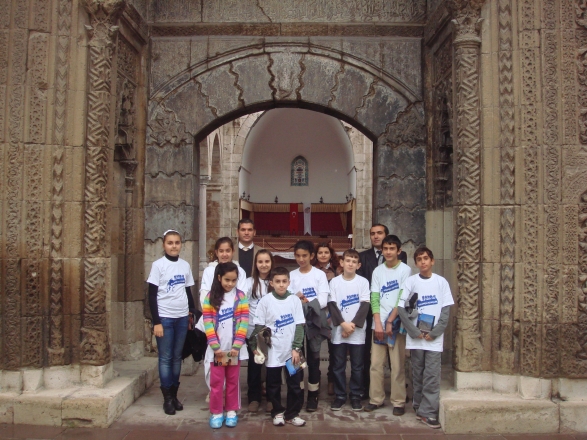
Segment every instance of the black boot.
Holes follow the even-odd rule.
[[[318,401],[319,391],[308,391],[307,398],[306,411],[309,412],[313,412],[317,411],[318,407]]]
[[[160,386],[164,399],[163,408],[165,413],[169,415],[174,415],[176,412],[173,402],[173,397],[171,393],[171,388],[167,388],[162,386]]]
[[[173,405],[176,411],[180,411],[183,410],[183,406],[181,402],[177,399],[177,394],[179,386],[178,382],[178,385],[170,387],[170,391],[171,391]]]

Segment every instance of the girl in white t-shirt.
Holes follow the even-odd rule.
[[[221,263],[232,262],[236,264],[238,268],[238,273],[237,288],[243,291],[246,291],[246,281],[247,279],[245,271],[240,267],[236,261],[233,261],[234,247],[233,241],[228,237],[221,237],[215,242],[214,251],[217,260],[210,263],[203,272],[200,290],[200,301],[203,306],[203,301],[206,295],[210,291],[214,278],[214,271],[217,264]]]
[[[236,287],[238,275],[238,266],[231,262],[217,264],[215,269],[214,278],[210,291],[204,300],[203,311],[204,323],[208,346],[204,362],[210,365],[210,426],[215,429],[220,428],[225,420],[224,411],[226,409],[226,427],[235,427],[238,420],[236,412],[240,407],[240,393],[239,376],[240,364],[239,353],[244,344],[248,329],[249,315],[248,301],[245,293]],[[227,388],[224,394],[224,384]]]
[[[182,352],[189,322],[189,315],[196,310],[190,288],[195,284],[189,264],[184,260],[179,258],[182,244],[180,234],[174,230],[167,230],[163,236],[164,256],[153,263],[148,280],[149,303],[152,317],[153,331],[157,341],[159,361],[159,372],[161,387],[164,398],[163,408],[166,414],[174,415],[177,410],[182,410],[183,406],[177,398],[182,359]]]
[[[253,322],[258,303],[268,292],[270,272],[274,266],[274,260],[271,252],[265,249],[259,249],[254,259],[251,277],[247,279],[247,286],[246,291],[249,303],[249,322]],[[261,401],[262,393],[262,366],[253,361],[254,356],[247,341],[247,347],[249,360],[247,371],[247,382],[248,390],[247,392],[249,404],[248,410],[251,412],[257,412]],[[247,339],[253,334],[254,326],[250,325],[248,330]]]

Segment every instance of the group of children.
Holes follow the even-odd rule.
[[[395,235],[386,235],[380,248],[385,262],[374,269],[371,282],[356,273],[361,266],[360,254],[352,248],[345,251],[340,259],[326,243],[315,249],[311,241],[298,241],[294,247],[294,256],[299,267],[291,272],[282,267],[276,267],[271,253],[263,248],[254,254],[251,277],[247,278],[242,268],[233,261],[234,243],[227,237],[217,240],[215,247],[216,262],[207,267],[202,276],[200,295],[203,314],[197,325],[189,318],[196,312],[190,289],[194,283],[189,264],[178,257],[181,246],[180,234],[172,230],[164,233],[163,244],[165,255],[154,263],[149,278],[149,299],[159,354],[159,368],[165,413],[172,414],[183,408],[177,397],[181,364],[181,351],[187,330],[193,325],[205,332],[208,344],[204,362],[206,379],[209,387],[210,427],[237,426],[240,405],[239,369],[242,360],[248,359],[247,375],[249,411],[258,411],[262,393],[262,369],[265,365],[265,392],[274,425],[304,426],[306,422],[300,416],[304,401],[303,376],[307,364],[308,376],[306,411],[317,411],[320,379],[320,348],[325,338],[329,344],[329,382],[333,383],[334,400],[329,408],[334,411],[342,410],[349,397],[352,410],[372,411],[382,406],[385,398],[384,369],[389,355],[391,371],[391,400],[394,415],[403,415],[406,400],[405,379],[405,350],[410,348],[414,392],[413,405],[417,418],[432,428],[438,428],[440,364],[444,333],[453,301],[448,282],[442,277],[432,273],[434,258],[431,249],[419,247],[413,257],[419,273],[412,276],[410,267],[399,260],[401,241]],[[364,384],[365,350],[370,350],[369,385]],[[286,406],[281,401],[282,376],[287,386]],[[351,367],[349,389],[347,394],[346,365],[349,354]],[[372,342],[367,339],[367,320],[372,316]],[[369,396],[369,403],[364,407],[361,400]]]

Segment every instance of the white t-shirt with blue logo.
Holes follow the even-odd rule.
[[[435,323],[437,323],[443,307],[453,305],[454,303],[449,284],[445,278],[433,273],[430,279],[423,279],[417,274],[408,278],[405,284],[400,301],[400,305],[405,306],[406,300],[410,297],[412,292],[418,293],[417,309],[419,313],[422,313],[435,316]],[[406,340],[406,349],[419,349],[439,352],[443,352],[443,334],[431,341],[427,341],[423,339],[412,339],[408,334]],[[411,319],[416,326],[417,318]]]
[[[158,286],[157,301],[159,316],[169,318],[179,318],[189,315],[189,310],[188,301],[186,293],[186,288],[195,284],[189,264],[184,260],[180,258],[176,261],[171,261],[164,256],[153,263],[147,282]]]
[[[373,272],[370,292],[379,292],[380,296],[380,318],[383,328],[385,326],[385,322],[394,308],[398,305],[400,294],[400,290],[403,289],[404,284],[411,274],[411,268],[401,261],[395,268],[388,268],[385,263],[378,266]],[[372,327],[375,330],[375,321]]]
[[[290,273],[290,285],[288,289],[294,295],[301,291],[310,302],[315,298],[317,298],[321,308],[327,307],[328,297],[330,290],[327,278],[324,272],[314,267],[307,273],[301,273],[299,268],[291,272]]]
[[[329,302],[335,302],[340,311],[345,322],[351,322],[359,309],[361,302],[370,302],[370,293],[368,280],[361,276],[357,275],[351,280],[345,280],[341,274],[330,281],[330,289]],[[347,338],[342,338],[342,326],[335,326],[332,335],[332,343],[335,344],[348,343],[346,344],[360,345],[364,344],[366,331],[364,327],[362,328],[356,327],[354,332]]]
[[[292,345],[294,338],[296,325],[305,323],[301,302],[298,297],[292,294],[284,299],[276,299],[273,294],[268,294],[261,299],[258,303],[254,320],[254,325],[262,325],[271,328],[272,334],[271,340],[272,346],[268,351],[268,357],[266,361],[266,367],[279,367],[285,365],[285,362],[291,357]]]
[[[247,294],[247,296],[249,303],[249,324],[247,335],[247,339],[251,336],[254,330],[254,317],[256,313],[256,309],[258,304],[262,297],[267,295],[268,286],[269,282],[265,280],[260,279],[257,294],[257,298],[253,298],[252,294],[252,290],[254,282],[254,279],[251,277],[246,279],[246,290],[243,291]]]
[[[234,335],[234,323],[233,319],[234,315],[234,309],[236,294],[236,289],[232,289],[231,291],[224,294],[224,298],[217,315],[218,324],[216,329],[216,333],[220,342],[220,349],[223,351],[228,352],[232,350]],[[214,352],[208,344],[205,356],[205,362],[209,363],[214,361]],[[248,359],[248,353],[246,349],[246,344],[243,345],[239,353],[239,359],[241,360]]]

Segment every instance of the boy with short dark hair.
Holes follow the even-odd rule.
[[[324,335],[322,324],[326,325],[326,314],[321,310],[327,308],[328,296],[330,291],[327,278],[324,272],[312,266],[311,262],[315,255],[313,242],[302,240],[296,243],[294,247],[294,255],[299,268],[290,273],[291,282],[290,287],[291,292],[298,296],[304,304],[304,312],[306,316],[306,355],[308,367],[308,390],[306,411],[313,412],[317,410],[318,406],[320,371],[320,349],[322,341],[328,337]],[[329,333],[329,329],[323,329]],[[310,314],[314,318],[309,318]]]
[[[351,249],[344,252],[342,259],[343,273],[331,280],[328,307],[331,315],[332,323],[335,327],[332,333],[332,340],[331,351],[333,363],[332,369],[334,382],[335,399],[331,406],[332,411],[341,410],[347,400],[346,383],[346,373],[347,351],[350,355],[351,368],[350,387],[351,408],[356,411],[362,411],[361,396],[363,389],[363,356],[365,337],[364,323],[369,309],[370,296],[369,283],[365,278],[355,274],[360,265],[358,251]]]
[[[300,301],[287,290],[290,283],[288,270],[282,267],[276,267],[271,274],[270,286],[274,289],[272,293],[264,296],[258,303],[254,320],[255,329],[249,340],[250,346],[256,357],[260,354],[257,350],[257,335],[266,327],[271,328],[271,343],[265,363],[267,368],[266,383],[266,396],[268,401],[272,403],[271,415],[275,426],[282,426],[287,423],[297,426],[304,426],[306,422],[298,416],[303,404],[303,391],[300,385],[302,378],[302,369],[292,376],[284,366],[291,357],[292,364],[299,364],[300,356],[304,335],[304,325],[305,321]],[[281,402],[281,395],[282,373],[285,369],[286,385],[287,383],[287,406],[284,408]]]
[[[443,350],[443,335],[449,321],[450,308],[454,303],[449,285],[446,279],[441,276],[432,273],[434,259],[432,251],[426,247],[419,247],[414,254],[414,259],[420,273],[409,277],[404,286],[398,310],[399,315],[404,326],[408,333],[406,347],[411,350],[412,374],[414,392],[413,405],[417,418],[430,427],[436,429],[441,428],[438,420],[441,365],[441,354]]]
[[[384,368],[389,353],[391,372],[391,394],[390,399],[393,406],[393,414],[397,416],[403,415],[405,411],[406,390],[405,385],[405,347],[406,337],[404,332],[400,331],[400,323],[397,317],[397,308],[403,286],[405,282],[411,274],[411,268],[398,259],[401,252],[401,242],[397,236],[389,235],[382,241],[382,252],[386,262],[378,266],[373,272],[371,286],[371,307],[373,314],[373,342],[371,348],[370,384],[369,395],[369,404],[365,407],[365,411],[372,411],[382,406],[385,398],[384,381]]]

